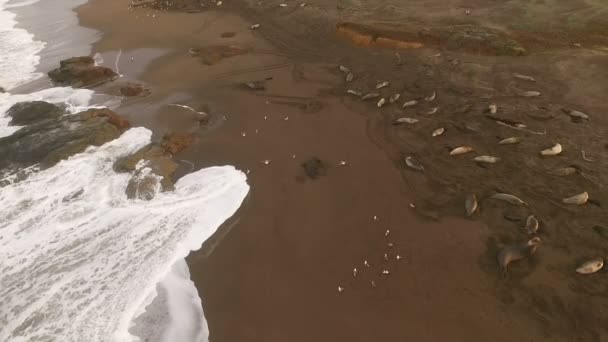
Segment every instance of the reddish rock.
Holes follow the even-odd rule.
[[[164,135],[160,145],[168,152],[174,155],[182,151],[190,145],[191,145],[194,140],[194,136],[192,133],[178,132],[174,132],[172,133],[168,133]]]
[[[49,71],[48,75],[52,81],[59,85],[77,87],[84,87],[98,85],[116,79],[119,75],[112,70],[108,68],[100,66],[96,66],[93,57],[84,56],[82,57],[74,57],[60,62],[60,68]]]
[[[91,117],[106,117],[108,122],[108,123],[112,124],[118,128],[122,131],[124,131],[129,128],[130,128],[130,124],[128,120],[124,119],[114,112],[106,108],[101,109],[91,109],[80,114],[83,115],[91,115]]]

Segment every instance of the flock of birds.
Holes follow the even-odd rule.
[[[526,241],[505,246],[498,252],[497,259],[499,265],[505,275],[510,262],[521,260],[534,254],[541,240],[537,235]],[[371,92],[366,93],[355,89],[347,89],[346,94],[357,98],[362,101],[375,101],[378,108],[392,104],[397,104],[402,97],[400,93],[385,95],[381,94],[382,89],[389,87],[391,83],[387,81],[379,81]],[[498,117],[498,105],[492,102],[488,107],[489,117],[493,119],[498,123],[518,130],[522,130],[537,134],[543,134],[527,130],[525,125]],[[580,274],[589,274],[596,273],[604,267],[604,258],[596,257],[583,262],[575,271]],[[427,96],[413,99],[406,99],[401,103],[402,108],[414,107],[422,103],[432,104],[437,97],[438,92],[434,91]],[[497,193],[489,197],[493,199],[503,201],[515,206],[529,206],[526,202],[514,195],[506,193]],[[585,191],[562,199],[563,204],[574,205],[583,205],[589,201],[589,194]],[[477,197],[474,193],[468,193],[465,199],[465,211],[467,216],[471,216],[479,209]],[[533,215],[529,215],[522,230],[531,235],[535,235],[539,228],[539,220]],[[578,110],[563,108],[563,112],[575,122],[589,121],[590,116]],[[556,156],[563,152],[563,147],[559,142],[539,152],[540,156],[547,157]],[[425,170],[424,165],[413,156],[405,156],[405,165],[414,171],[421,172]],[[402,116],[393,121],[394,126],[413,125],[419,122],[417,118],[409,116]],[[481,155],[473,158],[475,162],[485,164],[494,164],[500,162],[501,158],[489,155]],[[449,155],[453,156],[471,153],[475,151],[473,147],[466,145],[451,148]],[[564,167],[549,171],[550,175],[565,176],[578,172],[575,167]],[[355,79],[354,73],[348,67],[340,65],[338,70],[345,75],[344,79],[347,84]],[[513,145],[521,142],[522,138],[517,135],[500,140],[499,145]],[[517,92],[519,97],[530,98],[541,96],[540,92],[533,90]],[[440,111],[440,106],[435,106],[419,113],[427,117]],[[537,82],[533,77],[520,74],[513,74],[514,78],[529,82]],[[444,127],[439,127],[430,133],[432,137],[439,137],[447,131]],[[580,151],[584,160],[593,161],[585,157],[585,152]],[[344,287],[338,287],[339,292],[343,291]],[[356,267],[353,273],[356,277]]]

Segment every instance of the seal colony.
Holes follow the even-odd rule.
[[[327,302],[331,313],[358,300],[366,305],[363,312],[385,295],[395,296],[385,306],[397,303],[411,289],[401,272],[415,271],[422,287],[429,288],[429,280],[420,277],[448,264],[419,260],[423,252],[405,249],[398,235],[413,228],[416,220],[402,213],[414,213],[429,219],[469,215],[470,226],[487,226],[477,231],[487,245],[488,255],[479,250],[462,265],[483,273],[478,280],[498,279],[496,301],[514,299],[506,312],[527,324],[538,318],[523,319],[539,312],[531,309],[518,315],[517,305],[529,304],[539,309],[545,302],[555,316],[572,318],[559,310],[559,306],[574,308],[572,298],[599,292],[602,270],[584,277],[574,270],[592,257],[605,255],[599,243],[589,242],[590,237],[601,238],[591,227],[605,225],[600,210],[606,199],[601,184],[605,184],[603,150],[597,129],[603,121],[601,106],[594,102],[588,87],[578,93],[571,90],[591,69],[569,67],[574,61],[564,58],[511,57],[485,58],[469,47],[471,54],[455,53],[452,46],[463,46],[458,42],[414,51],[405,49],[350,49],[344,44],[336,47],[330,30],[339,25],[326,18],[352,21],[355,13],[367,21],[366,10],[387,5],[383,2],[362,5],[311,1],[303,8],[289,4],[286,10],[273,0],[247,4],[238,2],[210,3],[213,10],[252,12],[243,31],[230,27],[240,37],[269,39],[289,55],[294,68],[252,95],[229,93],[231,102],[256,96],[263,102],[275,92],[292,96],[312,96],[332,108],[305,120],[290,111],[288,125],[297,125],[298,136],[314,143],[296,145],[302,148],[321,148],[332,152],[340,138],[351,138],[347,131],[364,118],[369,139],[390,157],[404,181],[390,184],[408,196],[394,207],[384,202],[387,212],[377,211],[375,192],[361,189],[365,184],[340,189],[336,201],[351,201],[343,194],[363,196],[367,206],[351,216],[374,214],[389,218],[355,225],[358,231],[373,226],[377,231],[368,236],[377,241],[351,247],[340,243],[360,239],[361,232],[340,230],[341,222],[328,220],[333,227],[317,222],[301,232],[299,222],[285,222],[271,232],[260,226],[260,246],[267,238],[279,247],[299,247],[309,240],[291,240],[294,234],[323,236],[336,250],[323,265],[315,264],[309,274],[320,282],[314,293]],[[349,175],[361,175],[361,170],[374,170],[359,182],[377,184],[376,189],[386,188],[385,166],[371,157],[363,162],[356,157],[365,155],[360,142],[348,141],[350,153],[327,159],[318,152],[309,153],[326,160],[348,160],[348,168],[329,168],[327,176],[301,187],[309,191],[326,191],[335,187],[337,172],[347,181]],[[284,152],[261,144],[255,150],[245,149],[255,161],[244,160],[256,182],[284,174],[285,158],[308,152],[290,149],[289,126],[285,125],[273,140],[285,146]],[[505,246],[524,245],[537,236],[542,239],[530,254],[508,264],[508,278],[503,281],[497,253]],[[247,107],[249,121],[230,118],[238,132],[247,132],[246,142],[257,143],[248,124],[259,125],[256,108],[266,115],[276,106]],[[244,77],[233,80],[227,78],[212,79],[214,87],[198,87],[197,96],[221,87],[222,80],[235,83],[272,76],[270,71],[257,68],[254,75],[247,75],[247,69],[237,70]],[[248,254],[230,250],[245,245],[252,255],[261,250],[234,235],[224,253],[244,262]],[[391,21],[402,16],[401,9],[418,1],[396,4],[394,14],[379,9],[368,22]],[[581,316],[572,332],[588,338],[592,321],[589,314]],[[555,326],[565,321],[551,319],[541,328],[555,336],[571,336]],[[586,190],[590,197],[586,204],[576,205],[561,202]],[[328,127],[335,130],[335,141],[311,136]],[[590,51],[586,48],[568,50],[570,41],[558,50],[565,55],[579,51],[581,60]],[[303,87],[290,93],[285,79],[291,75]],[[586,112],[590,120],[572,118],[563,108]],[[453,226],[450,235],[469,234],[467,223]],[[379,46],[384,39],[406,39],[379,31],[374,46]],[[275,258],[290,254],[289,250],[278,248],[262,254]],[[297,304],[297,296],[308,299],[294,280],[291,298]],[[567,176],[553,176],[550,171],[568,167],[575,171]],[[451,150],[467,145],[475,151],[449,156]],[[545,156],[540,153],[560,143],[562,152]],[[569,292],[550,293],[548,279],[561,281],[556,290]],[[273,270],[266,270],[276,285],[285,279]],[[306,86],[307,81],[322,83],[322,90],[310,91]],[[486,32],[467,25],[467,34],[483,36]],[[456,244],[448,250],[456,256],[468,252]],[[385,325],[369,322],[368,330],[384,331]],[[174,1],[195,4],[200,12],[210,8],[207,1],[202,10],[199,1]],[[479,10],[471,9],[462,19],[474,18]],[[426,20],[424,9],[419,7],[412,12]],[[217,321],[231,318],[216,309]],[[227,111],[243,110],[238,105],[226,104]],[[566,83],[562,71],[575,70]],[[475,201],[470,200],[467,213],[466,194],[475,194]],[[214,289],[230,301],[230,290],[220,291]],[[234,273],[238,277],[250,281],[242,270]],[[598,312],[596,307],[588,307],[582,313]],[[334,115],[342,119],[340,125],[331,122]],[[202,19],[198,13],[181,17]],[[417,235],[444,233],[430,230]],[[201,71],[213,73],[213,69],[202,66]],[[293,170],[301,171],[299,158]],[[438,244],[428,243],[427,249],[437,248]],[[316,39],[309,39],[311,33],[320,33]],[[416,264],[424,264],[426,268],[416,270]],[[390,223],[391,234],[383,236]],[[307,120],[318,122],[313,129]],[[304,208],[317,209],[312,202]],[[242,283],[237,289],[253,287]],[[455,27],[453,37],[458,37],[459,29]],[[230,69],[231,61],[220,66]],[[471,232],[469,242],[478,236]],[[434,281],[450,279],[437,276]],[[257,22],[256,30],[247,29]],[[388,313],[377,310],[380,317]],[[489,53],[481,47],[480,54]],[[299,213],[292,212],[295,221]]]

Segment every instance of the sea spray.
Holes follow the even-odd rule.
[[[166,287],[168,283],[161,283],[176,265],[192,250],[199,249],[204,241],[228,218],[238,209],[249,190],[245,175],[231,167],[212,167],[186,175],[175,184],[175,192],[158,193],[152,201],[128,200],[124,192],[131,174],[113,171],[114,161],[150,143],[151,132],[143,128],[133,128],[118,139],[98,147],[92,147],[50,168],[31,175],[21,182],[10,184],[0,189],[0,261],[0,309],[0,340],[35,341],[44,337],[59,341],[130,341],[134,338],[128,331],[135,317],[148,302],[158,283]],[[169,314],[180,311],[172,305],[179,305],[177,301],[168,304]],[[163,335],[172,332],[170,325]]]

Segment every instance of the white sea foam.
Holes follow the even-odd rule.
[[[132,341],[133,337],[128,330],[133,320],[156,295],[156,288],[162,289],[168,313],[163,321],[168,325],[162,332],[165,341],[198,341],[207,337],[200,301],[192,284],[183,258],[192,250],[196,250],[228,218],[238,209],[249,189],[245,175],[231,167],[211,167],[185,176],[177,182],[175,191],[160,193],[151,201],[128,200],[124,192],[131,174],[114,172],[112,167],[115,159],[133,152],[149,143],[151,132],[143,128],[133,128],[117,139],[100,147],[90,148],[51,168],[31,175],[26,180],[0,188],[0,276],[0,341]],[[173,325],[190,316],[189,330]]]
[[[40,59],[38,54],[45,46],[45,42],[35,41],[33,35],[25,30],[16,27],[15,14],[6,10],[8,0],[0,0],[0,86],[7,90],[39,78],[41,74],[35,72]],[[24,6],[34,2],[22,2],[24,3],[14,4],[13,7]]]

